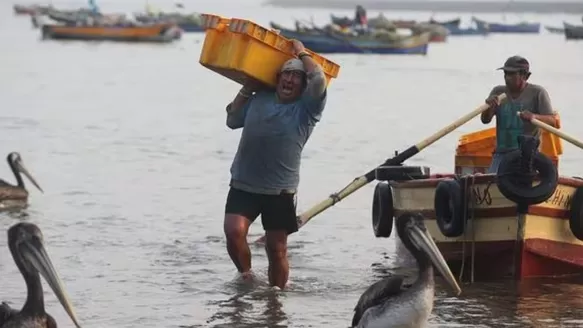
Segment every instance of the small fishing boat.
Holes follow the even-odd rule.
[[[82,8],[82,9],[66,11],[64,10],[52,10],[48,11],[46,15],[53,21],[67,25],[76,25],[80,22],[86,21],[89,17],[95,20],[100,19],[104,16],[100,13],[88,9]]]
[[[409,28],[418,23],[414,20],[388,19],[383,13],[379,13],[377,17],[368,18],[367,24],[369,28],[383,28],[389,25],[394,26],[398,28]],[[342,28],[346,28],[355,25],[356,23],[354,19],[346,16],[342,17],[331,14],[331,22],[336,25]]]
[[[567,40],[578,40],[583,39],[583,25],[576,25],[565,22],[563,22],[564,28],[564,34]]]
[[[26,222],[22,222],[14,225],[8,229],[8,245],[14,261],[25,280],[27,290],[25,303],[20,311],[12,309],[5,301],[0,304],[0,328],[56,328],[57,324],[54,318],[45,311],[44,296],[40,276],[44,277],[63,307],[74,323],[77,328],[81,327],[61,281],[44,247],[42,233],[36,225]]]
[[[553,34],[564,34],[565,32],[565,28],[562,28],[545,25],[546,26],[544,26],[547,31]]]
[[[427,228],[453,271],[472,280],[485,280],[502,278],[523,279],[534,277],[548,277],[583,273],[583,178],[559,176],[559,156],[562,152],[561,140],[552,134],[542,130],[540,152],[536,151],[538,143],[531,137],[521,137],[521,148],[504,156],[496,175],[485,173],[490,163],[496,135],[495,127],[462,136],[455,154],[455,173],[423,175],[408,181],[392,181],[389,188],[376,194],[378,206],[372,210],[377,214],[373,217],[374,229],[376,236],[386,236],[391,234],[393,218],[404,212],[421,212],[426,219]]]
[[[408,28],[412,31],[413,35],[419,35],[425,32],[430,32],[430,37],[429,41],[433,43],[438,42],[446,42],[447,38],[450,33],[448,29],[442,25],[426,23],[418,23]]]
[[[148,42],[167,43],[180,39],[182,32],[175,24],[167,23],[150,25],[114,25],[110,26],[106,25],[80,25],[76,26],[58,25],[43,25],[41,29],[42,37],[46,39],[71,40],[100,41]]]
[[[515,24],[490,23],[472,16],[472,20],[477,24],[478,28],[487,28],[492,33],[514,33],[537,34],[540,32],[541,23],[533,23],[523,22]]]
[[[440,25],[448,29],[454,28],[459,28],[459,27],[461,23],[461,18],[458,18],[446,21],[437,21],[432,18],[429,21],[430,24]]]
[[[27,5],[29,6],[14,4],[13,7],[14,13],[17,15],[46,15],[49,11],[53,10],[53,7],[49,5],[50,6],[34,5]]]
[[[387,31],[382,31],[365,35],[353,35],[330,30],[315,28],[305,31],[296,31],[284,28],[272,22],[271,27],[279,31],[282,36],[291,39],[296,39],[302,42],[306,47],[315,52],[320,53],[333,53],[388,54],[427,54],[431,33],[429,32],[408,36],[403,36],[391,33]]]
[[[44,192],[25,166],[19,153],[17,152],[12,152],[8,154],[7,159],[8,164],[16,179],[16,185],[13,185],[4,180],[0,179],[0,210],[19,210],[27,207],[29,192],[26,190],[24,182],[21,175],[22,174],[28,178],[32,184],[42,192]]]
[[[565,31],[564,31],[566,39],[571,40],[582,40],[583,38],[583,26],[575,26],[573,27],[565,27]]]
[[[200,32],[204,32],[201,15],[197,13],[187,15],[179,13],[155,13],[147,12],[145,13],[134,13],[135,19],[140,22],[146,24],[173,23],[177,25],[182,31],[187,33]]]

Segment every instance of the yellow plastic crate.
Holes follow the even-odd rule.
[[[487,129],[481,130],[463,135],[459,138],[458,145],[456,149],[456,154],[462,156],[467,156],[476,155],[481,156],[493,153],[496,143],[496,128],[489,128]],[[562,142],[560,138],[553,134],[541,129],[541,141],[540,152],[552,158],[556,158],[563,153]],[[555,116],[559,129],[561,126],[560,115],[555,111]]]
[[[477,172],[484,172],[489,166],[491,162],[492,152],[494,151],[496,138],[496,128],[489,128],[462,135],[459,139],[458,145],[456,150],[455,159],[455,172],[458,174],[470,168]],[[544,130],[541,130],[541,141],[540,152],[548,156],[558,169],[559,157],[563,152],[561,139],[555,135]],[[555,117],[557,121],[558,128],[561,128],[560,115],[555,111]]]
[[[492,152],[495,147],[496,137],[496,128],[489,128],[487,129],[481,130],[463,135],[459,138],[458,145],[456,150],[458,154],[490,153]]]
[[[250,77],[275,88],[277,72],[287,60],[294,58],[292,42],[277,32],[265,28],[249,20],[234,18],[230,19],[215,15],[203,14],[202,19],[206,34],[199,60],[199,64],[243,85]],[[332,78],[336,78],[339,72],[340,66],[324,57],[307,49],[315,61],[322,66],[328,85]]]

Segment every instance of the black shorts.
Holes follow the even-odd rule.
[[[296,193],[284,193],[277,195],[267,195],[252,193],[233,188],[231,187],[228,194],[225,209],[225,214],[236,214],[244,216],[252,222],[261,214],[262,224],[265,231],[276,230],[285,230],[289,234],[298,231],[298,223],[296,217]]]

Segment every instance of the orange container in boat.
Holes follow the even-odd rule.
[[[463,135],[459,139],[455,157],[455,173],[459,174],[484,173],[490,165],[493,151],[496,145],[496,130],[494,127]],[[559,157],[563,152],[562,141],[558,136],[541,129],[541,139],[540,152],[549,157],[558,168]],[[555,117],[560,128],[560,115],[555,111]]]

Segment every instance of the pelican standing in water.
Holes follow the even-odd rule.
[[[408,287],[403,286],[403,277],[395,276],[386,278],[370,286],[361,296],[355,308],[351,327],[360,328],[411,328],[426,327],[428,319],[433,309],[434,293],[434,276],[433,265],[453,290],[456,296],[460,294],[461,290],[447,264],[424,225],[422,216],[417,213],[405,213],[396,219],[396,227],[399,238],[416,259],[419,271],[419,275],[416,281]]]
[[[28,197],[28,192],[25,188],[21,173],[25,175],[32,183],[37,188],[43,193],[42,189],[23,164],[20,154],[16,152],[12,152],[8,154],[7,159],[9,165],[16,179],[17,185],[13,185],[1,179],[0,180],[0,209],[18,209],[27,207]]]
[[[43,238],[40,229],[34,224],[23,222],[10,227],[8,231],[8,243],[12,256],[24,279],[27,287],[27,297],[23,308],[19,311],[11,309],[4,301],[0,306],[0,328],[57,328],[56,320],[45,312],[43,291],[39,273],[44,277],[77,328],[80,328],[77,318],[59,277],[43,245]]]

